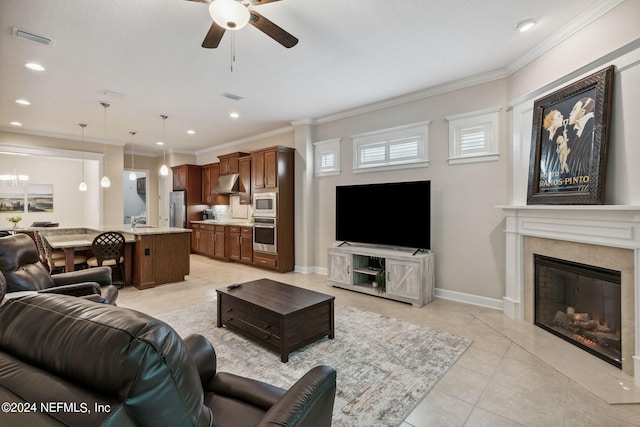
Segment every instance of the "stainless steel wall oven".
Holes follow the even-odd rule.
[[[277,254],[277,219],[272,217],[255,217],[253,231],[253,249],[256,251]]]

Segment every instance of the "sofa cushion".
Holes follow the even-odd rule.
[[[204,398],[200,378],[195,364],[182,340],[174,330],[163,322],[136,311],[95,303],[64,295],[50,295],[41,294],[8,301],[0,310],[0,351],[51,375],[101,396],[103,400],[115,402],[103,425],[126,425],[149,426],[165,425],[186,426],[208,426],[213,424],[212,413],[203,404]],[[25,400],[57,400],[55,390],[38,386]]]

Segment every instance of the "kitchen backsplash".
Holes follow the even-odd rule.
[[[240,205],[240,197],[232,195],[230,197],[230,205],[216,205],[212,206],[217,220],[242,219],[249,219],[252,213],[252,206],[248,205]]]

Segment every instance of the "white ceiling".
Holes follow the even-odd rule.
[[[216,145],[279,131],[300,120],[315,120],[385,100],[466,79],[505,77],[620,2],[615,0],[288,0],[255,6],[255,10],[300,39],[296,47],[286,49],[250,25],[234,33],[236,60],[231,71],[231,33],[227,30],[217,50],[199,47],[212,22],[206,4],[181,0],[1,0],[0,5],[0,130],[80,139],[80,122],[87,123],[86,141],[130,144],[129,130],[136,130],[135,151],[158,152],[155,142],[164,138],[161,114],[166,114],[166,149],[193,154]],[[14,27],[55,40],[53,46],[47,46],[13,36]],[[536,18],[538,25],[526,34],[514,31],[514,24],[527,18]],[[41,63],[47,71],[37,73],[23,67],[29,61]],[[224,98],[223,92],[243,96],[240,102]],[[99,101],[109,102],[105,135],[104,110]],[[31,101],[30,107],[14,103],[20,97]],[[241,115],[237,120],[228,116],[233,110]],[[19,128],[8,124],[15,120],[24,124]],[[185,134],[191,128],[196,135]]]

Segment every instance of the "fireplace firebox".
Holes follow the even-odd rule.
[[[535,324],[540,327],[610,363],[618,368],[622,368],[621,323],[621,272],[534,254]]]

